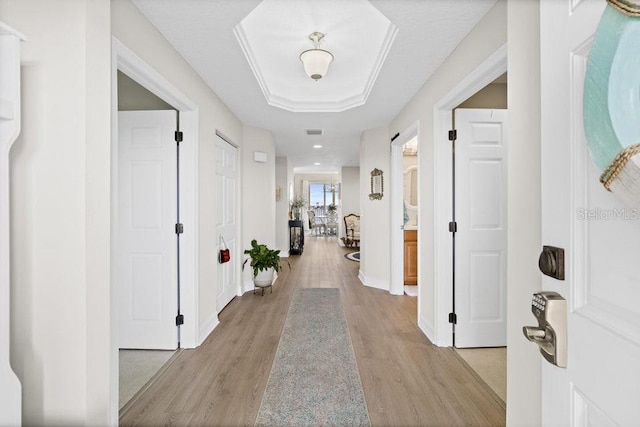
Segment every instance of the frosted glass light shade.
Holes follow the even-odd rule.
[[[312,49],[304,51],[300,55],[300,60],[302,61],[306,74],[313,79],[317,81],[326,75],[330,64],[334,58],[330,52],[322,49]]]

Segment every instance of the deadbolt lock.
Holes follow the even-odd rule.
[[[543,274],[561,280],[565,280],[564,249],[551,246],[544,246],[538,261],[539,268]]]

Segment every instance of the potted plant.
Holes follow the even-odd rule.
[[[250,255],[250,265],[253,269],[253,280],[256,287],[264,288],[272,285],[274,271],[280,271],[280,250],[275,250],[269,249],[265,244],[258,244],[254,238],[251,242],[251,249],[244,250],[244,254]],[[243,268],[248,260],[248,259],[243,264]]]
[[[304,197],[296,194],[293,199],[291,203],[291,208],[293,212],[294,216],[296,220],[300,220],[301,218],[301,211],[306,205],[306,201]]]
[[[332,234],[337,233],[338,215],[337,211],[338,207],[336,204],[332,203],[327,206],[327,227]]]

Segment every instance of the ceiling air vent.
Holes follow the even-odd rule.
[[[322,135],[323,133],[323,129],[306,129],[307,136],[308,135]]]

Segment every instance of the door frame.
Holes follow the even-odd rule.
[[[237,246],[235,254],[230,254],[239,260],[243,258],[243,250],[241,242],[243,242],[242,217],[243,216],[241,191],[243,184],[243,166],[242,158],[243,154],[242,147],[233,140],[218,129],[215,129],[215,135],[238,150],[237,151],[236,180],[235,190],[237,195],[236,200],[236,238],[239,243]],[[236,286],[236,296],[241,296],[246,292],[253,289],[253,281],[250,289],[245,289],[242,272],[242,264],[239,262],[236,266],[237,281]],[[208,336],[212,329],[207,329],[205,333],[201,330],[199,343],[203,342]],[[216,326],[218,321],[217,313],[216,315]]]
[[[456,277],[453,289],[453,311],[456,315],[456,325],[453,332],[453,347],[458,348],[477,348],[506,346],[507,330],[507,278],[506,269],[508,264],[507,237],[508,228],[507,197],[509,136],[507,131],[508,119],[508,108],[490,108],[478,107],[476,108],[456,108],[453,112],[453,122],[456,130],[462,130],[456,136],[453,160],[455,164],[455,169],[453,174],[455,203],[453,207],[455,211],[454,221],[471,220],[471,213],[465,209],[458,209],[458,205],[467,208],[473,193],[468,183],[471,177],[470,172],[462,172],[472,165],[464,161],[478,160],[501,159],[500,167],[503,174],[496,192],[503,203],[500,214],[504,215],[501,232],[496,228],[492,234],[500,233],[502,245],[497,245],[504,250],[501,256],[500,280],[497,286],[499,295],[504,296],[499,309],[502,313],[500,321],[473,321],[470,311],[464,308],[472,309],[473,300],[470,280],[472,263],[468,262],[472,247],[481,252],[496,250],[494,246],[489,244],[484,240],[477,246],[478,240],[472,239],[473,227],[460,226],[460,234],[454,240],[455,247],[453,253],[454,264],[452,269]],[[473,137],[471,129],[475,120],[486,123],[500,123],[502,127],[501,148],[493,147],[473,148]],[[485,152],[491,149],[492,155],[479,154],[477,150]],[[503,158],[495,152],[502,151]],[[473,151],[481,157],[469,154]]]
[[[505,43],[479,65],[438,101],[434,105],[433,147],[434,153],[434,255],[434,325],[432,342],[438,346],[453,346],[452,328],[448,320],[448,315],[452,310],[453,291],[452,286],[453,275],[452,240],[447,226],[452,217],[452,179],[451,144],[448,140],[448,133],[452,125],[452,112],[454,108],[507,71],[507,44]]]
[[[118,132],[117,107],[118,103],[117,86],[117,70],[122,71],[139,84],[175,108],[180,114],[180,130],[185,134],[181,146],[180,165],[181,173],[180,186],[181,222],[186,224],[186,232],[182,234],[180,243],[181,253],[181,287],[180,292],[181,310],[186,322],[182,325],[180,341],[183,348],[194,348],[200,344],[198,330],[198,234],[198,133],[198,106],[152,67],[116,38],[112,36],[111,87],[111,200],[111,222],[110,255],[111,259],[110,276],[110,336],[111,342],[110,367],[110,410],[117,421],[118,405],[118,375],[119,371],[118,352],[118,288],[114,280],[116,276],[114,271],[115,249],[114,241],[117,231],[117,184]]]
[[[242,177],[242,163],[241,158],[242,154],[241,147],[219,130],[215,129],[215,136],[236,149],[236,158],[235,183],[234,190],[236,193],[235,207],[236,225],[235,229],[237,245],[235,253],[231,253],[231,256],[239,260],[242,260],[243,251],[241,243],[242,241],[242,204],[241,191],[242,185],[241,181]],[[245,291],[243,286],[242,265],[239,261],[236,265],[236,283],[235,296],[242,296]],[[200,342],[203,342],[210,333],[212,329],[207,328],[200,333]],[[217,323],[217,313],[215,319]],[[216,312],[218,311],[216,306]]]
[[[418,138],[418,169],[420,162],[420,141],[419,136],[420,130],[419,121],[415,121],[398,135],[391,143],[391,155],[390,176],[391,190],[390,188],[391,200],[391,258],[393,261],[391,264],[391,280],[390,293],[394,295],[404,295],[404,249],[403,226],[404,222],[403,207],[403,175],[404,171],[403,164],[403,145],[415,137]],[[420,229],[422,221],[420,219],[420,199],[418,199],[417,219],[418,227],[418,235],[420,235]],[[418,309],[417,318],[420,319],[420,280],[418,277],[418,298],[417,305]],[[420,251],[420,245],[418,245],[418,260],[421,260]],[[419,181],[418,183],[418,195],[419,193]]]

